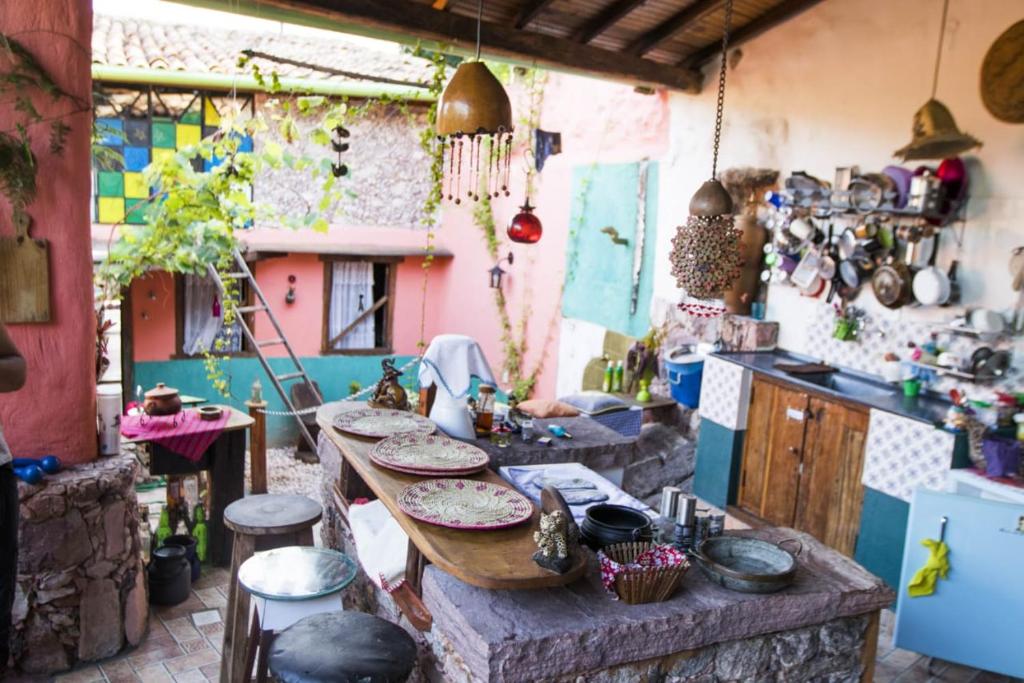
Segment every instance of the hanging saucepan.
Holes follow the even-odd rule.
[[[883,169],[883,173],[892,179],[896,188],[897,196],[894,202],[895,208],[904,208],[908,200],[911,180],[913,176],[913,171],[899,166],[890,165]]]
[[[853,261],[843,260],[838,264],[837,287],[837,292],[843,301],[853,301],[859,294],[863,280],[861,272]]]
[[[934,234],[922,236],[918,241],[908,242],[905,247],[904,258],[905,263],[911,268],[915,270],[927,268],[930,264],[935,251],[936,241]]]
[[[934,266],[928,266],[918,271],[913,277],[912,290],[915,298],[920,304],[928,306],[933,305],[945,305],[951,297],[952,287],[949,278],[945,273]]]
[[[898,195],[896,183],[887,175],[880,173],[871,173],[855,177],[848,187],[851,207],[860,213],[868,213],[878,209],[886,204],[891,204]]]
[[[840,235],[838,241],[838,253],[841,259],[846,260],[852,258],[858,244],[856,234],[852,228],[846,228]]]
[[[912,285],[910,272],[905,263],[890,257],[885,263],[877,268],[872,277],[872,288],[878,302],[889,308],[896,309],[910,302]]]

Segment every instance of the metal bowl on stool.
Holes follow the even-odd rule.
[[[727,589],[748,593],[769,593],[778,591],[790,585],[796,574],[796,557],[803,549],[798,539],[787,539],[777,544],[757,539],[731,535],[707,538],[698,547],[695,555],[704,574],[712,581]],[[795,542],[799,547],[795,555],[782,548],[782,543]]]

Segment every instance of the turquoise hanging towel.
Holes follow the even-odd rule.
[[[924,566],[916,572],[909,582],[907,589],[910,597],[922,597],[931,595],[935,592],[937,580],[941,578],[946,580],[949,570],[949,564],[948,560],[949,548],[944,541],[932,539],[923,539],[920,544],[929,549],[929,556]]]

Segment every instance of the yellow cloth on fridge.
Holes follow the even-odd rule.
[[[949,549],[945,542],[928,538],[921,541],[921,545],[929,549],[929,556],[924,566],[916,572],[909,582],[907,589],[910,597],[920,597],[932,595],[935,591],[938,578],[946,579],[949,571],[949,563],[948,559]]]

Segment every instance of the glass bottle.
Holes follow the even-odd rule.
[[[208,539],[208,531],[205,519],[204,506],[200,503],[195,506],[194,513],[194,520],[193,535],[196,540],[196,552],[198,557],[201,562],[205,562],[207,557]]]
[[[165,504],[161,510],[159,521],[155,536],[155,542],[152,547],[155,549],[161,547],[166,539],[172,535],[172,531],[170,525],[169,510]]]
[[[477,403],[475,428],[478,436],[489,436],[492,430],[495,404],[495,387],[489,385],[483,384],[479,386]]]

